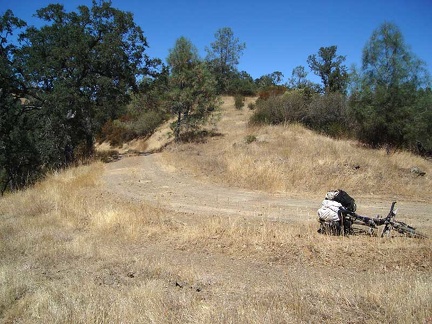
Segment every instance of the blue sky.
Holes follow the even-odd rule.
[[[136,23],[142,28],[150,46],[147,52],[151,57],[157,57],[165,60],[176,39],[181,36],[187,37],[198,49],[203,58],[206,53],[204,48],[214,41],[214,34],[219,28],[230,27],[238,38],[247,45],[238,67],[239,70],[245,70],[255,78],[276,71],[283,72],[286,82],[295,66],[302,65],[309,69],[306,62],[308,55],[317,53],[320,47],[334,45],[338,46],[338,54],[346,56],[346,64],[349,68],[352,64],[361,65],[362,49],[374,30],[386,21],[394,23],[400,28],[406,43],[419,58],[426,62],[428,69],[432,75],[432,0],[380,0],[354,1],[348,0],[318,1],[298,0],[294,1],[214,0],[112,0],[112,5],[119,9],[132,12]],[[52,3],[63,3],[68,11],[75,10],[78,5],[91,6],[91,0],[52,1],[48,0],[0,0],[0,14],[11,8],[15,14],[31,25],[37,25],[41,22],[32,16],[36,10]],[[311,72],[307,78],[317,80]]]

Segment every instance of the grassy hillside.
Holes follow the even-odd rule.
[[[211,137],[205,144],[186,144],[171,147],[164,155],[173,164],[192,170],[194,174],[212,178],[212,180],[252,189],[256,189],[274,192],[287,192],[293,194],[320,196],[330,189],[342,188],[356,196],[383,196],[399,199],[411,199],[429,202],[432,196],[432,162],[406,152],[393,151],[387,154],[386,150],[374,150],[368,149],[353,141],[337,140],[317,134],[299,125],[248,127],[247,125],[251,112],[246,107],[241,111],[234,109],[234,99],[226,96],[222,108],[222,117],[217,130],[222,136]],[[411,172],[411,168],[417,168],[426,173],[423,177]]]
[[[268,219],[198,215],[164,210],[136,200],[125,200],[105,190],[103,181],[104,165],[97,163],[54,174],[33,188],[0,198],[0,322],[37,323],[283,323],[426,323],[432,314],[432,239],[382,238],[362,236],[340,237],[324,236],[316,233],[317,221],[301,220],[295,224],[275,222]],[[238,111],[225,104],[219,128],[220,136],[210,138],[207,144],[185,144],[173,146],[165,153],[165,160],[185,172],[191,172],[213,181],[222,181],[251,188],[276,191],[285,190],[298,194],[307,193],[321,197],[324,190],[340,184],[330,182],[331,177],[314,170],[311,166],[329,170],[345,163],[343,151],[356,156],[347,163],[361,164],[359,169],[346,168],[340,179],[349,180],[359,172],[374,195],[385,194],[428,200],[426,195],[418,195],[423,190],[428,191],[430,165],[403,152],[388,156],[382,152],[368,151],[352,143],[340,142],[317,136],[298,126],[246,129],[248,111]],[[405,193],[401,184],[388,193],[384,184],[373,178],[375,168],[385,172],[401,172],[399,178],[417,194]],[[413,177],[406,169],[414,162],[428,173],[423,177]],[[307,145],[321,150],[319,155],[307,162]],[[371,195],[359,189],[354,180],[345,188],[359,194]],[[246,135],[254,135],[258,139],[246,145]]]

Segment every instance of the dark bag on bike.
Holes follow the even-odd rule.
[[[350,211],[355,212],[356,210],[356,206],[355,201],[349,194],[344,191],[340,189],[338,189],[338,190],[327,193],[326,198],[327,199],[333,200],[339,202],[344,207]]]

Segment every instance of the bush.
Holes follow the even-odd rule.
[[[257,139],[258,138],[254,135],[247,135],[245,138],[246,145],[247,144],[249,144],[256,141]]]
[[[350,134],[353,125],[350,121],[348,114],[348,107],[346,97],[339,93],[331,93],[324,95],[314,96],[308,106],[306,116],[303,122],[306,126],[312,129],[326,134],[330,136],[338,138],[346,136]]]
[[[140,115],[137,120],[130,123],[128,127],[135,133],[137,137],[143,137],[151,135],[156,129],[160,125],[164,122],[165,118],[164,114],[160,112],[154,111],[147,111]]]
[[[256,109],[251,118],[251,124],[260,124],[264,123],[269,124],[280,124],[290,122],[301,122],[305,116],[306,112],[306,101],[301,91],[296,90],[284,93],[283,95],[272,96],[266,99],[258,99],[256,103]]]
[[[271,96],[266,99],[258,99],[256,105],[256,109],[250,120],[251,124],[279,124],[297,122],[303,124],[309,128],[326,134],[335,137],[341,137],[349,135],[353,126],[348,116],[346,99],[342,94],[336,93],[332,93],[325,95],[311,95],[301,90],[292,90],[281,95]]]
[[[240,95],[236,95],[234,99],[235,99],[235,105],[236,109],[240,109],[239,110],[243,108],[245,100],[244,96]]]
[[[111,144],[109,145],[115,146],[119,146],[123,144],[126,140],[129,134],[125,134],[127,133],[127,129],[120,123],[116,121],[109,120],[103,125],[100,133],[98,137],[98,142],[101,143],[105,141],[106,141]]]
[[[135,119],[125,116],[117,120],[112,121],[110,120],[104,124],[98,138],[99,143],[106,141],[108,142],[113,146],[120,146],[124,143],[139,137],[146,137],[152,134],[156,129],[165,119],[164,113],[153,111],[144,112]]]

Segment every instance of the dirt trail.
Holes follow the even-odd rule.
[[[287,194],[274,194],[231,187],[209,182],[204,179],[195,177],[186,170],[178,169],[168,164],[158,152],[150,155],[128,157],[106,165],[106,170],[103,177],[106,189],[117,196],[137,202],[142,201],[165,209],[193,214],[199,216],[238,216],[260,218],[270,220],[292,222],[316,219],[316,211],[320,205],[322,197],[296,198],[291,197]],[[248,119],[251,112],[245,109],[241,111],[235,109],[232,98],[224,98],[222,117],[218,124],[218,128],[224,135],[225,139],[231,141],[233,137],[239,134],[244,136]],[[399,201],[397,206],[401,211],[401,220],[409,222],[413,220],[419,225],[428,225],[432,216],[432,204]],[[367,216],[384,215],[388,212],[392,198],[374,197],[356,197],[359,213]],[[170,129],[166,127],[162,127],[149,141],[152,150],[165,146],[168,138],[166,134]]]
[[[227,187],[210,183],[205,183],[163,164],[162,160],[158,154],[126,158],[118,162],[107,165],[104,179],[109,190],[128,199],[136,201],[143,201],[164,208],[180,212],[211,216],[215,215],[255,217],[261,217],[272,220],[289,221],[304,220],[304,217],[313,218],[316,214],[316,201],[292,199],[282,195],[273,195],[256,191],[250,191],[239,188]]]
[[[128,157],[116,162],[108,164],[103,178],[106,190],[119,197],[136,202],[145,202],[158,207],[178,212],[184,212],[199,216],[236,216],[251,217],[284,222],[292,222],[316,219],[316,211],[320,204],[320,199],[307,199],[291,198],[284,194],[273,194],[257,191],[253,191],[204,182],[181,170],[177,170],[173,167],[165,164],[159,153],[145,156]],[[401,220],[408,221],[414,220],[419,224],[429,224],[432,208],[430,204],[407,202],[398,202],[398,206],[402,212]],[[388,199],[360,200],[359,212],[371,216],[377,213],[384,215],[388,209],[390,203]]]

